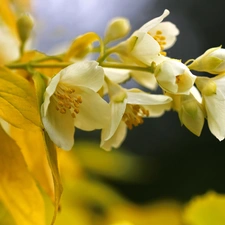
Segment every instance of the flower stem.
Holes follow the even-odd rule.
[[[73,63],[67,62],[49,63],[44,63],[31,62],[27,63],[15,63],[6,65],[6,67],[10,68],[11,69],[23,69],[27,70],[28,66],[30,68],[64,68],[72,64]],[[110,63],[102,62],[104,63],[100,63],[100,66],[108,68],[121,69],[132,70],[148,72],[153,73],[154,71],[154,69],[152,65],[147,67],[143,67],[130,65],[126,65],[119,63]]]
[[[46,64],[48,63],[42,64],[34,62],[36,63],[29,62],[31,63],[15,63],[6,65],[6,67],[10,68],[11,69],[27,69],[27,67],[38,68],[64,68],[72,64],[73,63],[63,62],[56,63],[52,63]]]
[[[113,63],[101,63],[100,65],[103,67],[118,69],[122,69],[133,70],[147,72],[153,73],[154,71],[152,66],[147,67],[143,67],[128,65]]]

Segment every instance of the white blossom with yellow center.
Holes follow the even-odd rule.
[[[101,140],[101,147],[107,150],[111,150],[112,147],[117,148],[121,145],[125,138],[127,132],[127,128],[130,129],[143,123],[143,118],[148,117],[154,116],[154,117],[162,115],[165,110],[170,108],[171,98],[167,96],[163,95],[155,95],[146,93],[138,89],[132,89],[128,90],[123,88],[107,79],[107,83],[109,88],[110,103],[111,113],[111,119],[107,127],[102,129]],[[150,113],[153,112],[153,115]]]
[[[155,18],[152,20],[143,25],[139,30],[139,31],[146,32],[154,38],[159,44],[161,49],[161,53],[165,54],[163,51],[173,46],[176,41],[176,36],[179,35],[179,31],[177,27],[173,23],[166,21],[167,22],[162,22],[166,16],[167,17],[169,14],[169,10],[166,9],[160,17]]]
[[[161,23],[165,17],[169,15],[169,11],[165,10],[162,15],[153,19],[145,24],[139,29],[132,34],[126,41],[122,42],[117,46],[116,51],[124,56],[132,59],[135,63],[140,64],[145,64],[150,65],[153,61],[157,64],[161,62],[166,59],[164,50],[172,47],[176,40],[176,36],[179,34],[179,30],[177,28],[173,23],[169,22],[165,22]]]
[[[189,94],[190,90],[193,86],[196,78],[196,76],[191,73],[187,66],[178,60],[172,59],[167,59],[158,65],[155,70],[155,76],[158,83],[161,88],[166,91],[170,93],[177,94]]]
[[[52,78],[46,90],[41,110],[43,124],[52,141],[59,147],[66,150],[70,150],[72,148],[74,141],[74,137],[75,127],[87,131],[103,128],[108,122],[110,111],[108,103],[101,98],[97,92],[102,87],[104,79],[104,70],[94,61],[85,61],[83,62],[78,62],[71,65],[62,70]]]

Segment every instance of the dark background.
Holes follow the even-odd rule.
[[[195,195],[202,194],[209,190],[214,190],[221,193],[225,193],[225,141],[220,142],[210,133],[206,122],[204,128],[200,137],[197,137],[188,131],[185,127],[181,125],[176,112],[168,112],[160,118],[146,119],[144,124],[128,132],[127,138],[122,146],[126,150],[145,157],[149,161],[145,171],[146,175],[151,174],[145,184],[141,183],[134,183],[118,182],[108,179],[107,181],[115,187],[126,196],[136,202],[145,202],[162,198],[173,198],[182,201],[186,201]],[[161,15],[165,8],[170,9],[170,14],[166,19],[176,24],[180,31],[176,44],[168,51],[168,56],[180,59],[184,62],[191,58],[195,58],[209,48],[219,46],[225,46],[225,0],[219,0],[208,1],[204,0],[163,0],[121,0],[103,1],[93,0],[89,11],[81,10],[89,6],[81,7],[87,1],[69,1],[74,3],[74,9],[70,10],[77,10],[73,15],[74,21],[68,20],[65,25],[62,21],[66,20],[66,16],[71,17],[70,13],[61,13],[61,18],[57,17],[55,11],[48,7],[48,12],[46,16],[51,18],[55,15],[55,22],[63,28],[64,36],[56,36],[56,30],[52,30],[52,25],[42,27],[43,31],[37,42],[40,50],[49,50],[63,41],[68,41],[74,37],[85,32],[93,30],[102,35],[105,27],[110,18],[117,16],[124,16],[130,19],[133,30],[136,30],[149,20],[157,16]],[[95,139],[100,136],[98,132],[85,133],[80,131],[76,131],[76,139],[83,138]],[[42,10],[42,17],[45,16]]]

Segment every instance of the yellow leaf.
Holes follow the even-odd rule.
[[[8,0],[1,0],[0,9],[0,16],[7,26],[11,29],[15,36],[16,34],[17,36],[17,28],[16,21],[16,17],[14,13],[10,4],[10,1]]]
[[[34,132],[20,129],[13,127],[11,127],[10,132],[11,137],[16,141],[21,150],[28,167],[34,177],[38,182],[43,189],[50,197],[53,202],[54,200],[54,192],[53,181],[50,167],[49,166],[46,154],[45,146],[45,142],[42,131],[36,131]]]
[[[44,132],[45,139],[46,143],[46,151],[48,159],[49,164],[51,169],[52,174],[54,183],[55,197],[55,210],[52,222],[52,224],[54,224],[57,214],[59,210],[60,200],[63,189],[59,172],[57,155],[57,151],[55,146],[51,140],[46,132]]]
[[[85,52],[86,54],[89,49],[90,45],[94,42],[100,40],[100,38],[97,34],[93,32],[89,32],[76,38],[73,42],[68,51],[66,52],[64,60],[66,61],[73,57],[82,58],[84,54]]]
[[[9,211],[18,225],[45,225],[45,220],[44,203],[41,195],[36,185],[27,168],[27,166],[21,153],[19,148],[15,142],[5,133],[0,126],[0,160],[1,158],[0,169],[1,173],[0,180],[0,198],[5,206]]]
[[[8,69],[0,66],[0,117],[9,123],[16,127],[30,130],[37,129],[37,127],[42,127],[42,123],[40,118],[40,114],[37,106],[37,102],[34,90],[28,81],[19,75],[12,72]]]

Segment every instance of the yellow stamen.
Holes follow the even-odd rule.
[[[144,107],[139,105],[135,105],[127,104],[127,106],[124,114],[122,119],[126,124],[129,130],[130,128],[130,131],[133,127],[134,126],[138,126],[138,125],[143,123],[144,122],[142,117],[149,116],[149,111],[144,108]]]
[[[53,98],[56,103],[56,110],[60,112],[61,114],[65,114],[68,110],[69,111],[72,117],[75,118],[76,118],[76,114],[80,113],[79,112],[79,107],[82,102],[82,97],[76,93],[75,89],[71,88],[64,84],[59,84],[57,88],[57,89],[53,95]]]
[[[166,56],[166,52],[162,50],[164,50],[166,43],[167,45],[166,41],[166,37],[161,34],[163,34],[162,31],[158,30],[157,30],[154,35],[149,32],[147,33],[149,34],[157,41],[160,46],[161,50],[161,51],[160,53],[165,56]]]

